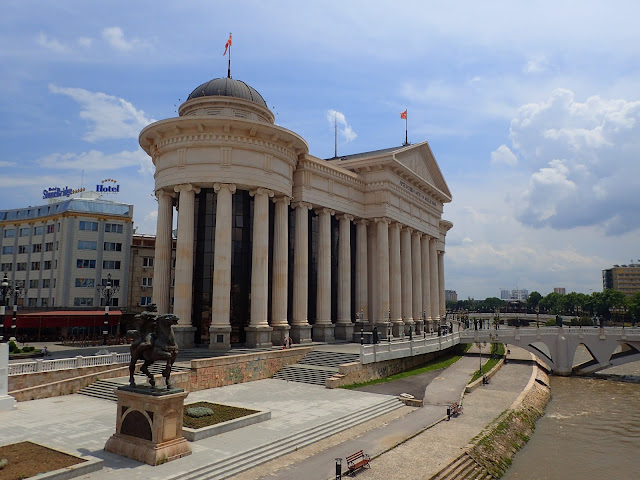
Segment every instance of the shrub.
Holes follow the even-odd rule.
[[[25,346],[27,347],[23,347],[22,350],[24,353],[31,352],[33,352],[35,349],[35,347],[31,346]]]
[[[10,341],[9,344],[9,349],[10,353],[21,353],[21,351],[19,347],[17,345],[15,341]]]
[[[207,416],[212,415],[214,413],[212,409],[205,407],[192,407],[186,409],[186,415],[193,418],[198,418]]]

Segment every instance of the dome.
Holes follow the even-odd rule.
[[[253,88],[244,82],[230,78],[215,78],[199,86],[192,91],[187,100],[189,100],[200,97],[213,96],[225,96],[239,98],[257,103],[263,107],[268,108],[266,103],[262,96]]]

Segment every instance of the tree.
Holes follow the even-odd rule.
[[[527,299],[527,309],[531,310],[535,310],[536,306],[538,306],[539,302],[543,298],[541,294],[536,291],[532,291]]]
[[[636,292],[632,297],[628,299],[629,312],[633,319],[634,323],[640,321],[640,292]]]

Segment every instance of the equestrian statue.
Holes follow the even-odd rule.
[[[131,345],[131,359],[129,367],[130,377],[129,381],[131,387],[136,387],[134,376],[137,361],[141,358],[144,362],[140,369],[149,379],[150,386],[155,389],[155,381],[148,367],[156,361],[166,361],[166,366],[162,373],[166,380],[167,389],[171,389],[170,378],[172,366],[176,359],[178,352],[178,347],[175,341],[175,337],[171,326],[178,323],[178,316],[171,314],[158,315],[156,305],[151,303],[142,313],[135,316],[137,329],[127,331],[127,336],[133,336],[134,340]]]

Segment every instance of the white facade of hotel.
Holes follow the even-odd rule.
[[[212,94],[193,96],[179,107],[179,117],[159,121],[145,128],[139,136],[140,145],[151,157],[155,166],[155,190],[158,201],[158,212],[153,296],[159,312],[170,312],[171,246],[174,205],[177,209],[177,242],[173,312],[181,318],[176,332],[180,346],[193,344],[192,306],[194,251],[194,197],[203,188],[213,188],[217,195],[213,281],[211,301],[210,349],[229,349],[231,266],[232,196],[245,189],[254,197],[250,318],[245,329],[247,346],[279,345],[288,334],[297,343],[338,338],[350,339],[357,319],[352,315],[351,282],[355,283],[355,310],[369,328],[376,326],[383,337],[391,325],[393,336],[434,327],[445,314],[444,266],[445,236],[453,224],[442,219],[443,205],[451,201],[450,192],[427,142],[327,160],[312,156],[304,139],[274,123],[274,116],[265,103],[238,95]],[[308,215],[312,208],[319,215],[317,286],[317,315],[313,327],[308,323],[307,300],[309,292]],[[338,274],[338,314],[331,318],[330,216],[339,219]],[[287,237],[290,205],[295,211],[295,244],[304,248],[294,248],[293,278],[288,278],[289,262]],[[269,260],[269,202],[275,203],[272,256]],[[351,275],[351,224],[355,224],[355,275]],[[292,312],[288,312],[288,283],[293,282]],[[224,78],[236,91],[242,82]],[[268,284],[271,283],[271,311],[268,316]],[[271,278],[267,265],[272,260]]]

